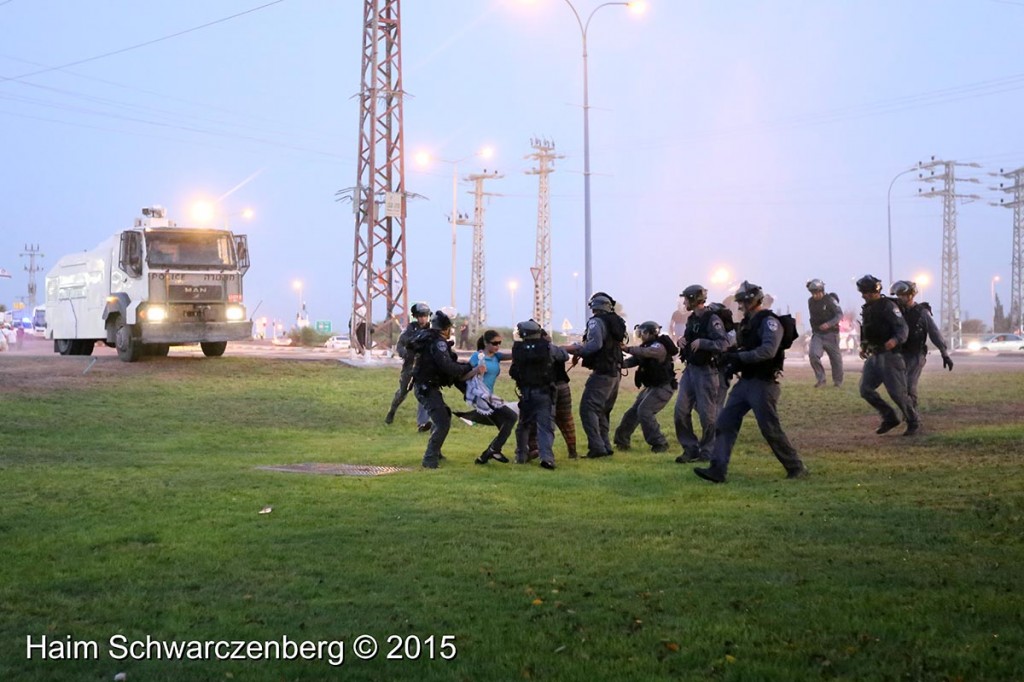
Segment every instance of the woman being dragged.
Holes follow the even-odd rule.
[[[467,382],[465,396],[467,405],[473,409],[465,412],[455,412],[456,415],[470,422],[495,426],[499,431],[490,444],[474,462],[478,464],[485,464],[492,459],[502,463],[508,463],[509,459],[500,451],[514,430],[518,417],[517,412],[493,392],[500,370],[500,361],[511,361],[511,356],[500,351],[502,340],[501,335],[496,330],[487,330],[477,341],[477,352],[470,359],[470,364],[475,367],[483,363],[486,368],[484,375],[474,377]]]

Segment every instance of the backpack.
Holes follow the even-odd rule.
[[[728,333],[735,330],[737,325],[734,319],[732,309],[723,305],[717,304],[719,305],[709,306],[713,313],[718,316],[723,325],[726,333]]]
[[[551,355],[550,342],[542,338],[537,338],[514,342],[512,349],[512,363],[509,370],[509,375],[520,388],[529,387],[546,387],[552,385],[554,381],[553,359]]]
[[[791,348],[795,340],[800,336],[795,319],[791,314],[776,315],[775,316],[779,321],[782,327],[783,331],[782,339],[779,348],[780,352]]]

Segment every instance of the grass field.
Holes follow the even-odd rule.
[[[809,480],[789,482],[748,418],[734,454],[728,485],[701,482],[671,454],[653,455],[638,447],[608,459],[567,461],[557,439],[558,469],[471,462],[492,436],[488,428],[455,423],[444,450],[448,459],[437,472],[418,468],[426,436],[415,431],[412,398],[389,428],[381,420],[396,384],[397,369],[359,370],[328,362],[287,362],[226,357],[216,361],[173,357],[128,365],[103,357],[84,374],[90,358],[0,357],[0,680],[110,680],[121,671],[129,680],[1024,680],[1024,472],[1024,371],[926,373],[922,383],[923,436],[873,435],[878,419],[857,394],[855,373],[843,389],[813,389],[808,369],[787,371],[781,405],[783,425],[813,474]],[[338,642],[313,660],[231,659],[232,649],[190,652],[206,660],[158,659],[151,642]],[[304,462],[404,466],[414,470],[373,478],[277,473],[255,467]],[[372,635],[380,647],[370,661],[356,658],[358,636]],[[624,381],[615,420],[633,401],[631,382]],[[573,378],[577,400],[583,377]]]

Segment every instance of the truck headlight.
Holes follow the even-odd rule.
[[[240,321],[245,319],[245,311],[244,307],[236,305],[231,305],[226,308],[226,319],[229,321]]]
[[[145,319],[151,322],[157,323],[165,321],[167,318],[167,310],[161,306],[149,306],[145,308],[144,315]]]

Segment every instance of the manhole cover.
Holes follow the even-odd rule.
[[[358,476],[377,476],[407,471],[414,471],[414,469],[403,467],[322,463],[301,463],[297,464],[260,466],[255,468],[262,470],[292,473],[307,473],[325,475]]]

